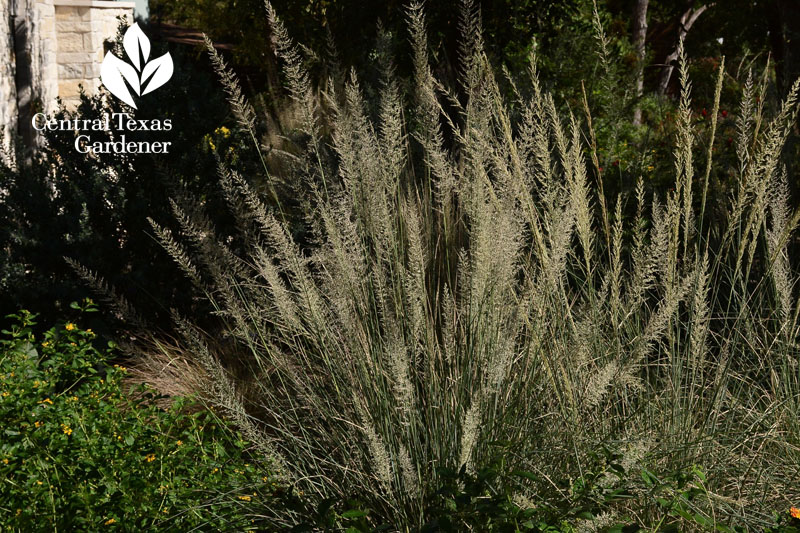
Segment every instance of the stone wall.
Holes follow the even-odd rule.
[[[105,53],[104,42],[116,35],[119,23],[116,17],[123,17],[131,24],[133,3],[95,0],[55,0],[55,39],[57,46],[58,94],[69,108],[79,102],[79,87],[82,86],[90,94],[96,91],[100,85],[100,67]]]
[[[55,106],[55,98],[57,94],[57,70],[55,64],[55,40],[51,37],[55,30],[54,8],[53,0],[10,0],[13,47],[15,59],[15,74],[17,113],[20,118],[18,132],[29,147],[36,143],[36,137],[22,118],[31,116],[37,111],[52,111]]]
[[[88,94],[94,93],[100,85],[99,74],[104,52],[104,42],[116,35],[118,24],[117,17],[122,16],[132,23],[134,2],[103,0],[0,0],[0,124],[6,136],[15,130],[28,146],[34,146],[36,138],[30,128],[30,117],[38,111],[51,112],[57,108],[56,96],[60,97],[69,108],[78,102],[79,86],[83,86]]]
[[[15,79],[15,56],[13,47],[11,5],[3,0],[0,4],[0,131],[2,132],[4,148],[8,146],[10,134],[17,115],[17,101]]]

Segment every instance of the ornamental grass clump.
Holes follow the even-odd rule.
[[[315,499],[359,497],[373,520],[407,531],[426,524],[429,496],[440,486],[442,469],[472,473],[499,463],[505,473],[525,471],[514,500],[540,509],[568,509],[584,494],[575,483],[593,476],[599,487],[622,488],[624,497],[593,502],[588,511],[649,526],[684,520],[656,501],[658,475],[701,466],[704,498],[686,505],[707,523],[763,526],[770,512],[800,500],[798,332],[797,272],[788,252],[799,217],[790,204],[781,152],[797,112],[797,83],[772,118],[754,101],[761,88],[748,81],[738,121],[736,188],[725,206],[706,205],[717,119],[704,139],[693,132],[687,60],[680,49],[680,95],[674,153],[674,188],[665,194],[647,194],[641,179],[633,194],[608,199],[603,191],[588,108],[563,117],[539,81],[533,55],[524,83],[508,76],[509,91],[501,89],[484,52],[475,5],[464,1],[459,85],[450,87],[435,77],[429,62],[423,7],[413,2],[407,12],[413,56],[413,82],[406,93],[388,54],[389,37],[381,32],[376,57],[381,72],[376,91],[365,91],[357,74],[316,84],[272,5],[265,5],[285,78],[294,128],[278,149],[262,153],[263,173],[245,175],[221,162],[218,184],[239,224],[239,235],[217,235],[200,202],[183,196],[171,202],[179,232],[162,220],[151,224],[165,248],[218,312],[226,336],[207,336],[188,319],[175,316],[185,345],[208,375],[207,396],[237,422],[280,478]],[[256,115],[224,61],[209,43],[208,49],[240,124],[259,149]],[[600,450],[614,449],[616,466],[600,477],[592,457]],[[719,69],[713,117],[717,117],[724,66]]]

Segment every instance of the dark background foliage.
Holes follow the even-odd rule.
[[[47,131],[45,147],[28,163],[14,168],[0,165],[0,189],[6,192],[0,203],[0,312],[3,316],[17,308],[49,309],[57,316],[66,303],[79,299],[88,291],[64,258],[71,258],[103,278],[137,308],[146,309],[154,324],[174,306],[184,308],[191,305],[187,283],[174,266],[163,258],[161,248],[154,239],[146,217],[170,211],[169,199],[185,190],[214,202],[209,192],[216,162],[208,141],[233,146],[236,136],[221,140],[215,130],[227,122],[228,109],[210,71],[188,50],[169,46],[176,65],[173,79],[136,111],[136,119],[172,119],[173,129],[168,132],[126,132],[126,140],[171,141],[169,156],[142,154],[101,154],[91,157],[74,150],[75,133],[68,131]],[[115,99],[83,96],[77,110],[60,109],[55,118],[99,119],[105,113],[131,111]],[[93,141],[110,140],[109,131],[91,132]],[[164,53],[168,44],[155,42],[154,53]],[[18,161],[24,161],[25,146],[19,146]]]
[[[0,167],[0,286],[0,314],[24,307],[43,309],[55,301],[54,312],[87,291],[64,260],[67,256],[96,272],[137,308],[145,309],[157,325],[173,306],[194,314],[198,310],[185,280],[154,239],[146,217],[169,213],[169,198],[188,192],[206,202],[211,213],[221,213],[215,224],[228,224],[216,186],[215,156],[235,158],[245,170],[251,165],[249,144],[240,139],[198,36],[206,31],[232,63],[260,113],[259,127],[269,151],[275,138],[292,134],[281,115],[286,103],[262,0],[176,2],[172,0],[151,0],[146,33],[152,37],[157,54],[169,49],[176,63],[174,78],[136,112],[137,118],[171,118],[175,128],[163,136],[173,144],[169,157],[109,154],[93,158],[74,152],[72,133],[48,132],[44,149],[18,168]],[[668,55],[675,47],[682,15],[707,5],[701,1],[649,0],[644,61],[638,60],[632,41],[634,9],[644,0],[609,0],[599,4],[600,19],[607,36],[612,69],[606,72],[600,67],[591,0],[484,0],[478,8],[487,51],[494,63],[507,66],[513,77],[524,77],[531,51],[535,49],[542,78],[561,109],[582,116],[584,86],[601,149],[592,179],[603,179],[610,205],[618,193],[630,193],[638,177],[643,176],[648,193],[664,191],[672,180],[666,177],[673,166],[670,140],[674,130],[676,73],[664,95],[658,94],[658,81]],[[719,162],[712,175],[711,208],[721,208],[735,177],[735,118],[742,87],[750,69],[757,78],[770,56],[768,105],[774,105],[798,74],[800,7],[787,0],[728,0],[709,5],[686,34],[687,55],[691,58],[696,124],[708,124],[717,67],[724,54],[727,64],[716,149]],[[323,75],[334,52],[345,69],[353,66],[366,78],[365,90],[371,90],[378,25],[389,31],[400,77],[409,80],[411,72],[405,2],[396,1],[312,0],[300,2],[277,0],[273,4],[294,38],[305,45],[308,65]],[[435,73],[458,91],[459,2],[429,2],[426,8]],[[114,98],[85,97],[77,111],[60,110],[59,117],[91,118],[123,108]],[[791,172],[797,158],[797,145],[790,141],[784,160]],[[644,90],[640,96],[633,89],[638,65],[643,68]],[[635,107],[642,108],[642,126],[631,124]],[[175,39],[176,29],[193,30],[191,39]],[[19,161],[25,161],[27,148],[21,145]]]

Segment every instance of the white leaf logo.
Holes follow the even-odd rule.
[[[148,38],[141,30],[137,23],[134,23],[126,32],[123,38],[123,46],[126,53],[137,70],[141,70],[140,61],[140,52],[146,64],[150,51],[150,43]]]
[[[143,88],[142,95],[149,93],[165,84],[171,77],[173,73],[173,63],[170,55],[167,53],[147,63],[143,69],[141,77],[142,81],[146,83],[146,87]]]
[[[135,22],[126,32],[123,38],[123,47],[130,63],[123,61],[110,52],[105,55],[101,68],[101,80],[104,86],[116,97],[135,109],[137,108],[130,90],[131,88],[138,97],[149,93],[165,84],[172,76],[174,69],[172,60],[169,52],[155,59],[148,61],[150,53],[150,41]]]
[[[101,79],[106,88],[116,97],[134,108],[137,107],[125,83],[126,79],[138,96],[140,91],[138,74],[131,65],[119,59],[110,52],[106,54],[101,67]]]

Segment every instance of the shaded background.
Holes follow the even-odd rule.
[[[215,213],[225,212],[216,192],[215,157],[233,158],[242,169],[259,168],[249,140],[240,135],[202,44],[204,31],[236,71],[259,116],[260,143],[268,150],[292,129],[287,104],[262,0],[149,0],[149,18],[141,22],[158,55],[169,50],[175,61],[175,76],[139,114],[140,118],[174,118],[173,151],[169,158],[110,154],[96,159],[74,153],[72,136],[50,132],[46,145],[29,164],[0,167],[0,283],[0,316],[20,308],[51,309],[54,316],[90,290],[63,259],[69,257],[91,271],[95,283],[124,296],[133,308],[142,309],[160,326],[172,307],[197,315],[198,305],[182,275],[154,239],[148,216],[163,222],[171,217],[168,199],[189,192],[198,197]],[[484,0],[475,9],[482,22],[486,50],[495,66],[505,65],[524,91],[530,53],[535,50],[541,78],[562,111],[582,115],[584,86],[601,148],[599,166],[609,203],[620,193],[628,195],[641,175],[648,193],[663,194],[673,181],[672,144],[678,84],[671,69],[678,37],[684,33],[693,86],[694,121],[700,133],[708,125],[715,80],[723,55],[726,59],[716,163],[711,179],[710,203],[720,210],[736,180],[735,123],[741,92],[751,70],[755,79],[767,75],[766,107],[774,108],[797,77],[800,54],[800,2],[785,0],[727,0],[717,3],[656,0],[611,0],[599,3],[599,15],[606,38],[608,69],[602,69],[591,0]],[[390,34],[398,72],[408,89],[411,71],[404,1],[322,0],[305,1],[275,0],[274,5],[294,38],[303,45],[308,68],[323,79],[335,72],[330,59],[337,55],[342,71],[355,66],[367,92],[374,91],[377,73],[373,63],[379,24]],[[458,94],[459,1],[427,3],[426,7],[434,73]],[[61,110],[63,116],[97,117],[119,105],[86,96],[78,110]],[[797,144],[793,138],[784,154],[792,191],[797,199]],[[215,222],[224,228],[233,222],[222,216]]]

